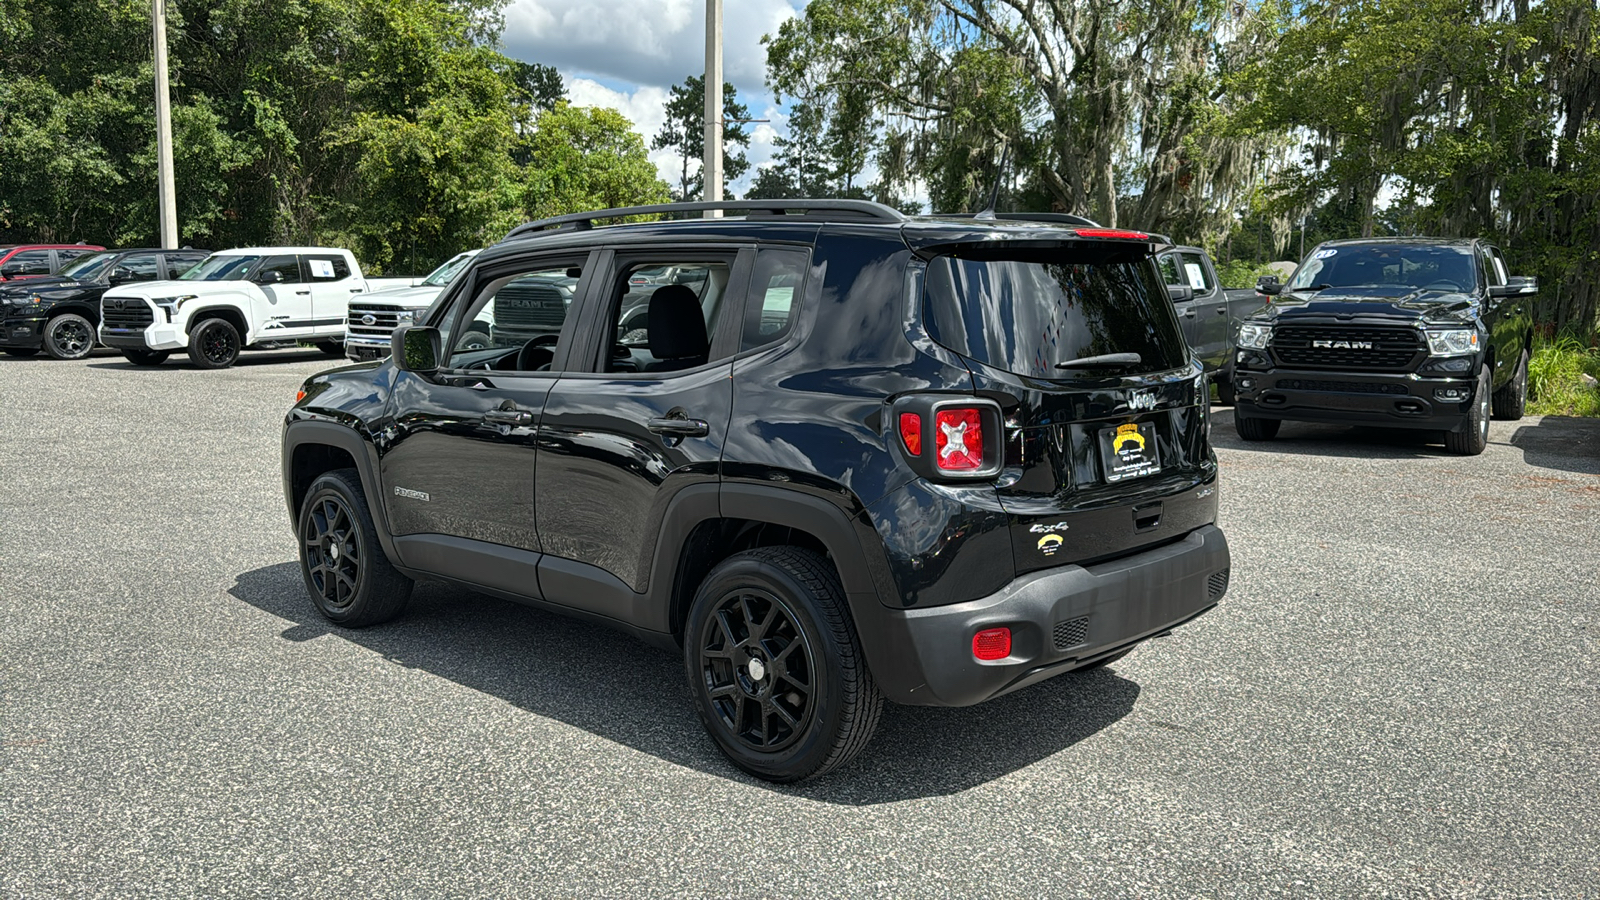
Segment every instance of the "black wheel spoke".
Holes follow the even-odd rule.
[[[706,700],[732,739],[760,753],[777,752],[799,738],[813,715],[813,657],[793,613],[782,599],[757,588],[729,591],[703,621],[698,642],[698,661]]]

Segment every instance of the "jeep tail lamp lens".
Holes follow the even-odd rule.
[[[975,407],[938,409],[935,416],[935,437],[936,443],[935,464],[940,470],[951,471],[977,470],[983,467],[984,447],[980,412]]]
[[[1459,330],[1426,331],[1430,352],[1433,356],[1442,357],[1471,355],[1477,351],[1479,344],[1477,330],[1469,329],[1457,329]]]
[[[990,661],[1003,659],[1011,655],[1011,630],[1007,627],[998,627],[979,631],[974,635],[972,649],[974,657],[979,660]]]
[[[1247,323],[1240,326],[1237,347],[1247,349],[1265,349],[1272,334],[1272,327],[1268,325],[1260,325]]]
[[[900,432],[905,449],[912,456],[920,456],[922,451],[922,417],[916,413],[901,413],[899,419]]]

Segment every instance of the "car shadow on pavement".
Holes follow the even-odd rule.
[[[350,363],[343,357],[331,357],[318,350],[302,348],[287,348],[279,350],[243,352],[230,368],[247,369],[254,367],[301,362],[325,362],[329,368]],[[174,369],[196,371],[211,371],[196,366],[183,351],[174,351],[171,357],[157,366],[138,366],[117,355],[89,364],[89,368],[113,371],[156,369]]]
[[[1521,449],[1527,464],[1549,469],[1592,475],[1600,475],[1600,419],[1556,416],[1543,416],[1536,422],[1518,425],[1510,440],[1511,445]]]
[[[362,646],[397,664],[418,669],[675,764],[754,786],[823,802],[845,805],[869,805],[956,793],[992,781],[1058,753],[1118,721],[1132,710],[1140,688],[1110,668],[1062,676],[974,707],[955,709],[887,705],[880,725],[868,747],[847,767],[815,781],[779,786],[752,779],[726,761],[703,730],[687,686],[681,658],[610,629],[433,582],[418,583],[406,615],[387,625],[357,630],[340,628],[323,619],[306,596],[298,564],[286,562],[239,574],[231,595],[292,624],[280,636],[295,643],[334,637]]]
[[[1338,425],[1285,421],[1277,437],[1267,441],[1248,442],[1241,439],[1235,430],[1232,408],[1213,409],[1211,440],[1219,448],[1302,455],[1309,454],[1332,457],[1389,459],[1409,459],[1448,456],[1438,432]]]

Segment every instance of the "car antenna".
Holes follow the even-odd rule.
[[[1007,165],[1009,160],[1009,142],[1002,138],[1002,154],[992,189],[986,206],[974,215],[974,219],[981,220],[993,220],[1000,190],[1005,178]]]

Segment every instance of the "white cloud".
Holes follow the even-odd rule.
[[[514,0],[506,9],[503,40],[508,56],[553,66],[564,72],[614,79],[634,84],[665,87],[704,72],[704,0]],[[759,41],[764,34],[774,34],[780,25],[805,5],[805,0],[732,0],[724,3],[724,74],[743,94],[761,92],[765,74],[765,48]]]

